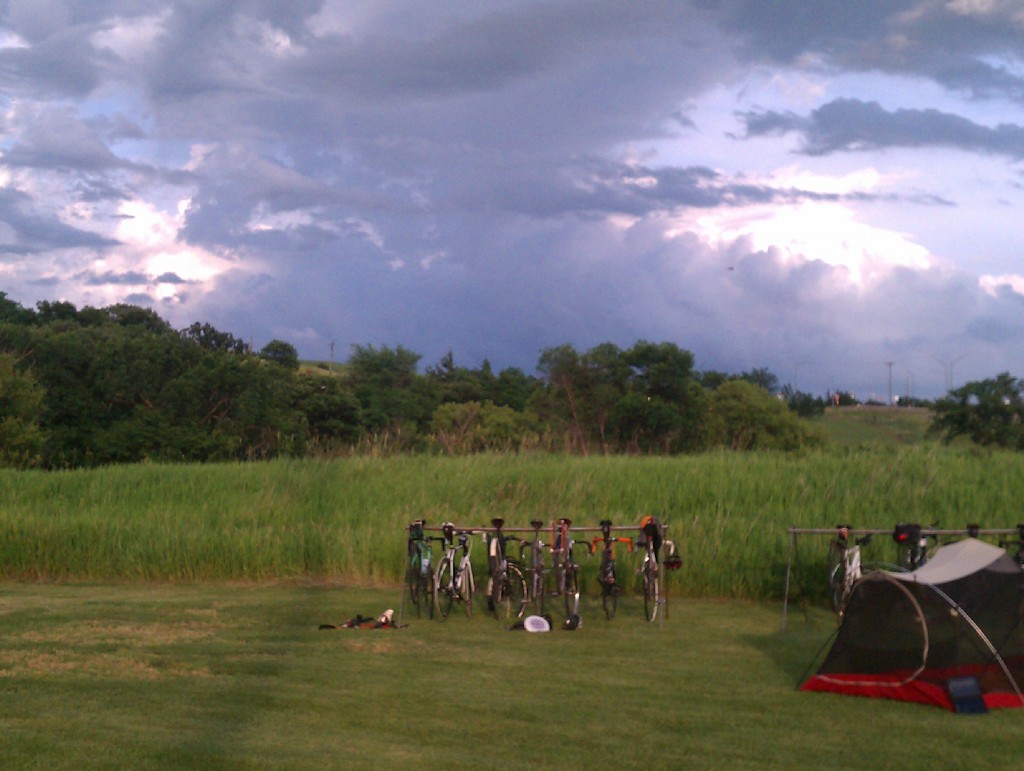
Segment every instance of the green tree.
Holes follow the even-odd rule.
[[[360,420],[360,405],[348,382],[338,377],[310,374],[303,374],[298,377],[295,392],[295,406],[305,417],[310,445],[320,450],[329,449],[358,441],[362,431]]]
[[[0,353],[0,466],[22,468],[41,465],[45,438],[40,426],[44,392],[30,372],[18,369],[16,356],[8,353]]]
[[[947,396],[935,401],[930,432],[942,434],[945,441],[949,442],[960,436],[966,436],[976,443],[985,446],[996,446],[1019,450],[1024,449],[1024,402],[1022,398],[1024,382],[1004,372],[991,379],[969,382],[960,388],[949,392]]]
[[[744,380],[760,387],[772,395],[779,390],[779,381],[776,375],[766,368],[756,368],[748,372],[744,372],[740,375],[740,379]]]
[[[218,330],[210,324],[195,322],[180,333],[182,337],[205,350],[218,351],[242,355],[251,352],[248,345],[230,333]]]
[[[567,449],[586,454],[591,433],[586,414],[589,407],[587,401],[591,384],[583,359],[571,344],[565,344],[542,351],[537,368],[546,381],[546,388],[536,393],[531,405],[556,429],[565,433]]]
[[[289,343],[279,340],[272,340],[263,347],[259,353],[259,357],[264,360],[273,363],[291,370],[297,370],[299,367],[299,358],[298,353],[295,347]]]
[[[23,308],[20,304],[9,299],[6,292],[0,291],[0,324],[5,324],[28,325],[35,323],[36,315],[32,310]]]
[[[737,450],[793,450],[822,444],[823,438],[809,425],[802,421],[778,398],[765,391],[762,387],[743,380],[733,380],[722,385],[711,394],[707,422],[709,446]]]
[[[426,379],[416,371],[421,356],[400,346],[394,349],[384,346],[377,348],[371,345],[355,345],[348,361],[348,376],[354,393],[360,404],[360,420],[365,429],[372,434],[388,433],[405,441],[414,440],[420,427],[427,425],[439,398]]]
[[[537,442],[530,416],[515,411],[508,407],[496,406],[492,402],[443,403],[435,411],[430,425],[432,438],[447,453],[453,455],[489,451],[511,451]]]

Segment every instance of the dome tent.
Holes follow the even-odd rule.
[[[855,584],[832,647],[817,672],[801,685],[801,690],[831,692],[918,702],[953,709],[959,708],[958,693],[964,684],[977,694],[980,709],[1024,706],[1024,588],[1022,568],[1003,550],[972,538],[940,548],[929,562],[912,573],[881,571],[868,573]]]

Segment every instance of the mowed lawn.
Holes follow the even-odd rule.
[[[982,716],[962,716],[923,706],[795,691],[799,677],[834,628],[834,618],[823,610],[791,611],[783,634],[780,605],[673,598],[665,623],[647,624],[637,601],[624,601],[610,623],[591,600],[578,632],[512,633],[480,611],[472,620],[454,615],[447,623],[409,618],[404,630],[318,630],[319,625],[400,607],[399,591],[296,584],[89,584],[7,583],[0,585],[0,756],[4,768],[823,768],[1013,768],[1024,710],[1006,710]]]

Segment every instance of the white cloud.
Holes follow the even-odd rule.
[[[92,35],[92,42],[97,48],[110,50],[127,63],[136,64],[143,63],[152,50],[154,42],[161,33],[170,14],[169,9],[157,14],[133,18],[114,17],[104,27]]]
[[[1001,290],[1008,288],[1020,295],[1024,295],[1024,275],[1017,274],[991,275],[982,275],[979,279],[979,285],[985,292],[994,297],[998,296]]]

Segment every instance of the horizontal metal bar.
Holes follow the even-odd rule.
[[[497,532],[493,526],[465,526],[453,525],[454,530],[474,533],[481,532]],[[601,526],[578,526],[574,524],[569,527],[569,532],[578,532],[582,531],[593,532],[602,532]],[[531,527],[514,527],[502,526],[502,532],[525,532],[532,533],[535,529]],[[631,526],[613,526],[609,529],[613,531],[636,531],[640,529],[639,525]],[[425,525],[423,531],[441,532],[443,528],[441,526]],[[542,533],[548,531],[553,527],[557,528],[557,524],[548,524],[539,529]],[[662,524],[661,528],[664,533],[670,525]]]
[[[835,535],[838,528],[803,528],[791,527],[786,531],[792,534],[814,534]],[[966,529],[935,529],[922,527],[921,535],[966,535],[970,532]],[[890,534],[894,533],[894,528],[881,529],[873,528],[850,528],[850,533],[865,534]],[[979,528],[976,532],[980,535],[1017,534],[1019,529],[985,529]]]

